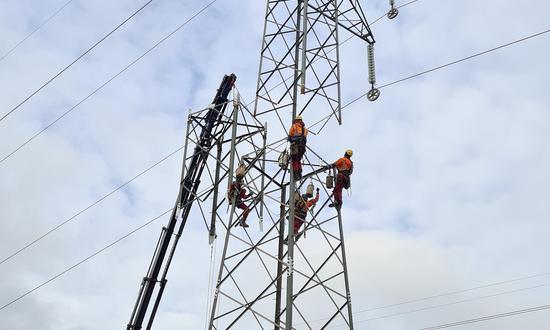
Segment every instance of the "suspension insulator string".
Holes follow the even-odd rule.
[[[369,101],[375,101],[380,95],[380,90],[375,87],[376,81],[375,63],[374,54],[374,46],[373,44],[369,44],[367,48],[368,71],[369,75],[369,83],[371,84],[371,88],[369,92],[367,93],[367,97]]]

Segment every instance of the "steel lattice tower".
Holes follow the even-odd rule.
[[[327,207],[331,200],[331,192],[324,187],[323,166],[327,164],[320,155],[310,148],[303,160],[304,174],[301,180],[296,182],[285,166],[278,166],[278,156],[287,148],[286,134],[240,158],[239,162],[248,166],[245,180],[249,189],[257,195],[248,205],[259,218],[259,229],[253,225],[247,230],[236,226],[242,216],[232,205],[228,215],[218,213],[216,217],[222,224],[225,231],[224,242],[210,314],[209,329],[323,329],[333,325],[341,325],[353,330],[352,311],[341,212]],[[275,132],[286,131],[296,114],[305,114],[309,123],[322,124],[319,133],[327,122],[333,118],[342,123],[341,111],[339,31],[350,33],[370,44],[375,42],[358,0],[268,0],[267,5],[254,112],[257,119],[269,118],[270,123],[279,123]],[[293,232],[295,194],[311,181],[322,188],[322,197],[315,208],[311,211],[299,236],[287,235]],[[227,175],[234,176],[231,167]]]

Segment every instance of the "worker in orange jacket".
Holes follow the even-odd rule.
[[[345,155],[332,164],[328,165],[326,168],[328,169],[336,167],[338,172],[335,185],[333,190],[333,194],[335,201],[328,206],[330,207],[334,207],[339,210],[342,205],[342,190],[350,188],[351,182],[350,176],[353,172],[353,163],[351,159],[353,152],[352,150],[346,150]]]
[[[300,180],[301,178],[302,169],[301,160],[306,150],[306,144],[307,140],[308,130],[305,126],[301,116],[296,116],[290,129],[288,135],[288,140],[291,144],[290,151],[291,161],[291,165],[293,170],[294,180]]]
[[[293,229],[294,235],[298,234],[301,227],[306,220],[309,209],[316,205],[319,199],[319,188],[317,188],[315,197],[309,200],[308,199],[308,195],[304,193],[301,197],[297,191],[295,196],[294,217],[294,225]],[[288,238],[283,242],[287,245]],[[296,239],[300,238],[298,235]]]
[[[236,181],[232,183],[229,189],[228,197],[229,199],[229,203],[232,204],[235,200],[235,207],[243,210],[242,216],[240,221],[238,225],[248,229],[249,225],[246,222],[248,216],[250,212],[250,208],[246,205],[244,201],[252,196],[252,193],[247,193],[247,190],[243,186],[243,176],[237,176]]]

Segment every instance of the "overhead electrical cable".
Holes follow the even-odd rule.
[[[398,80],[382,85],[378,87],[379,89],[391,86],[398,83],[411,79],[451,66],[471,59],[477,57],[508,47],[513,45],[519,43],[544,35],[550,32],[550,29],[547,29],[540,32],[532,34],[527,36],[510,42],[505,44],[500,45],[490,49],[483,51],[477,53],[442,65],[432,68],[410,76],[402,78]],[[366,92],[365,94],[362,96],[366,96]]]
[[[108,249],[122,241],[152,223],[173,210],[173,208],[170,208],[154,218],[148,221],[126,234],[102,248],[83,259],[59,273],[45,281],[6,303],[0,307],[0,311],[1,311],[20,300],[37,290],[58,278],[81,265],[82,264],[98,255]]]
[[[192,20],[217,1],[218,0],[214,0],[209,3],[187,21],[185,22],[161,40],[145,53],[132,62],[111,78],[97,88],[91,93],[53,121],[42,129],[36,133],[1,159],[0,160],[0,164],[1,164],[8,159],[51,127],[70,113],[81,104],[91,97],[133,65],[155,48],[175,33]],[[415,0],[404,4],[397,8],[400,8],[421,0]],[[370,24],[373,25],[379,20],[386,16],[384,15]],[[342,42],[343,44],[350,40],[354,36],[350,36],[350,37]]]
[[[0,265],[1,265],[37,243],[49,235],[75,219],[79,216],[87,211],[107,198],[120,190],[125,187],[138,178],[148,172],[168,159],[183,149],[183,145],[144,170],[140,172],[125,182],[99,198],[67,219],[59,223],[44,233],[34,239],[6,257],[0,261]]]
[[[420,330],[436,330],[441,329],[463,325],[481,322],[518,315],[522,314],[535,312],[550,309],[550,305],[543,305],[535,307],[508,312],[499,314],[495,314],[477,318],[460,321],[451,323],[433,326],[432,327],[417,329]]]
[[[516,293],[540,288],[550,286],[550,283],[543,284],[527,287],[508,291],[500,292],[493,294],[476,297],[440,304],[424,307],[406,311],[389,314],[370,318],[357,321],[354,323],[360,323],[383,319],[391,318],[395,317],[434,309],[456,305],[464,303],[476,301]],[[346,326],[346,324],[342,324],[340,325],[333,326],[329,328],[336,328]],[[357,314],[362,312],[355,312],[352,314]]]
[[[89,48],[81,54],[69,64],[62,69],[24,99],[13,108],[6,113],[0,117],[0,122],[18,109],[29,100],[66,71],[95,48],[119,29],[149,5],[153,0],[149,0],[124,20],[120,23],[113,29],[101,38]]]
[[[15,299],[0,307],[0,311],[21,299],[68,272],[87,261],[131,235],[171,211],[173,209],[169,209],[157,217],[137,228],[110,244],[72,266],[32,289]],[[386,87],[405,80],[411,79],[420,75],[440,69],[487,53],[513,44],[519,42],[550,32],[550,29],[537,34],[503,45],[481,53],[475,54],[466,58],[432,69],[399,80],[382,86],[380,88]],[[507,316],[550,308],[550,304],[545,306],[540,306],[524,310],[515,311],[507,313],[484,317],[483,319],[491,318],[504,317],[503,315]],[[423,330],[432,330],[439,329],[442,327],[457,326],[459,322],[455,323],[429,328],[420,329]],[[360,97],[345,105],[344,108],[357,101]],[[201,12],[216,1],[214,0],[204,8]],[[470,322],[478,319],[471,319],[473,320],[461,321],[462,322]],[[163,40],[161,42],[167,39],[170,35]]]
[[[145,52],[127,65],[121,70],[98,87],[89,94],[74,105],[38,132],[33,135],[23,143],[1,159],[0,160],[0,165],[2,163],[24,147],[59,121],[76,109],[76,108],[102,89],[111,82],[123,73],[156,48],[197,17],[218,0],[213,0],[202,8],[174,30],[164,37]]]
[[[546,29],[541,31],[518,39],[480,52],[464,57],[442,65],[437,66],[409,76],[404,77],[399,79],[382,85],[378,87],[380,89],[388,87],[426,74],[464,62],[483,55],[526,41],[546,34],[550,32],[550,29]],[[341,109],[343,110],[347,108],[352,104],[367,96],[368,91],[345,104]],[[330,114],[309,126],[311,128],[325,121],[335,114]]]
[[[75,0],[69,0],[59,8],[44,21],[17,43],[0,57],[0,62],[1,62],[12,53],[23,43],[29,38],[37,32],[48,23],[55,17],[72,2]]]
[[[396,7],[399,9],[406,6],[419,1],[421,0],[412,0],[408,2],[398,6]]]
[[[506,44],[481,52],[469,56],[449,63],[447,64],[436,67],[411,76],[406,77],[384,85],[379,88],[381,88],[389,86],[427,73],[447,67],[453,64],[456,64],[469,59],[489,53],[489,52],[509,46],[544,34],[550,32],[550,30],[546,30],[535,34],[531,35]],[[3,158],[0,162],[1,163],[6,160],[9,156],[13,155],[16,151],[20,149],[31,140],[43,132],[49,127],[59,120],[65,115],[69,112],[76,108],[77,104],[62,116],[55,121],[40,132],[34,136],[24,144],[7,156]],[[345,109],[365,96],[367,94],[364,94],[351,101],[342,107],[342,109]],[[189,22],[217,0],[214,0],[198,12],[192,17],[183,24],[185,24]],[[312,127],[320,123],[330,117],[330,116],[322,119],[311,126]],[[14,254],[1,261],[0,264],[8,260],[14,256]],[[157,44],[157,46],[163,41],[167,39],[171,35],[168,35],[162,40]],[[108,82],[96,89],[97,91],[107,84]],[[124,70],[118,73],[119,76]],[[20,251],[15,253],[15,255],[18,253],[22,251]],[[27,248],[28,247],[24,247],[23,250]],[[174,31],[172,34],[176,33]],[[133,62],[134,64],[137,60]],[[113,77],[111,80],[115,79]],[[80,102],[81,104],[84,100]],[[180,28],[184,26],[182,25]],[[131,63],[127,68],[131,65]],[[35,243],[31,243],[31,245]],[[140,56],[143,57],[144,55]],[[91,95],[87,96],[90,97]],[[40,240],[41,238],[37,239]]]
[[[79,216],[91,208],[100,203],[107,198],[123,188],[135,180],[139,177],[148,172],[165,161],[172,156],[181,150],[182,150],[183,146],[182,146],[177,149],[154,164],[136,175],[129,180],[120,185],[79,211],[72,216],[53,227],[49,230],[45,232],[17,250],[0,261],[0,265],[8,261],[32,246],[36,244],[43,239],[55,231],[59,229]],[[409,4],[420,0],[415,0],[400,6],[403,7]],[[248,104],[249,107],[253,102],[253,101]]]
[[[439,294],[404,301],[360,310],[353,313],[354,315],[357,314],[396,307],[425,301],[469,292],[512,283],[550,275],[550,272],[542,272],[544,273],[539,273],[516,278],[486,284],[464,289],[451,291]],[[503,293],[498,293],[493,295],[471,298],[475,300],[487,298],[497,295],[507,294],[537,288],[549,285],[545,284],[525,288],[517,290],[507,291]],[[449,305],[447,304],[431,306],[429,309]],[[311,321],[312,322],[326,320],[327,318],[322,318]],[[462,302],[471,301],[469,300],[450,303],[448,304],[456,304]],[[411,313],[413,311],[407,311],[407,312],[396,314],[399,315]],[[384,316],[380,318],[391,317],[389,316]]]
[[[550,275],[550,272],[546,272],[512,279],[498,282],[491,283],[483,285],[465,289],[453,291],[435,295],[425,297],[401,302],[372,308],[365,309],[355,312],[360,313],[395,307],[403,305],[415,303],[438,298],[464,293],[500,285],[513,283],[514,282],[522,281],[539,277]]]

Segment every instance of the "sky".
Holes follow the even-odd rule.
[[[372,103],[363,98],[344,109],[342,127],[333,122],[307,143],[327,160],[338,158],[346,148],[355,150],[352,194],[344,194],[343,218],[356,329],[416,330],[432,326],[549,304],[550,274],[550,266],[547,260],[550,210],[550,147],[549,76],[550,35],[543,36],[383,89],[379,100]],[[0,163],[0,260],[7,256],[180,147],[184,139],[188,110],[201,109],[209,104],[223,74],[234,72],[243,98],[253,100],[257,78],[265,2],[220,0],[14,155]],[[547,14],[550,4],[541,0],[531,1],[420,0],[402,8],[396,20],[381,19],[373,28],[376,39],[377,80],[379,85],[548,29]],[[166,215],[125,240],[0,311],[0,329],[49,329],[64,330],[119,329],[126,325],[160,231],[168,219]],[[0,265],[0,306],[14,299],[173,206],[177,191],[182,159],[179,152],[33,246]],[[65,112],[201,9],[207,1],[156,0],[82,59],[0,123],[0,159]],[[74,0],[47,24],[0,62],[0,114],[6,113],[142,5],[145,1]],[[204,329],[210,250],[204,225],[198,220],[189,222],[169,274],[169,284],[155,323],[159,329]],[[5,0],[0,3],[0,57],[66,2],[62,0]],[[368,91],[366,46],[358,39],[341,46],[342,94],[343,104]],[[467,330],[545,329],[550,321],[548,310],[456,327]],[[368,309],[524,277],[531,278],[373,311]],[[370,21],[388,11],[387,1],[361,1]]]

